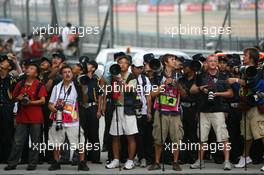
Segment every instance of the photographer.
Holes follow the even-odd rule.
[[[196,135],[192,133],[197,133],[197,118],[196,120],[197,108],[198,97],[196,94],[192,94],[191,95],[190,90],[193,84],[195,83],[196,77],[195,73],[192,67],[192,61],[190,60],[185,60],[183,63],[183,70],[184,74],[182,78],[179,79],[179,82],[185,90],[186,92],[186,96],[182,98],[181,97],[182,116],[182,120],[184,132],[183,142],[186,143],[197,143],[198,141],[197,135]],[[194,163],[197,157],[197,151],[193,150],[185,150],[182,158],[182,156],[181,155],[181,160],[185,163]]]
[[[160,76],[158,84],[161,85],[156,89],[152,89],[151,96],[152,98],[156,97],[154,104],[155,112],[154,116],[153,131],[152,133],[154,138],[155,154],[155,163],[151,165],[148,169],[149,171],[161,169],[160,164],[160,159],[163,147],[164,144],[168,135],[170,136],[171,141],[174,145],[179,144],[183,137],[183,129],[181,120],[180,115],[180,96],[185,96],[186,94],[184,90],[181,85],[177,82],[179,76],[175,70],[176,62],[176,55],[167,54],[162,57],[162,62],[165,67]],[[182,170],[180,166],[178,161],[179,155],[179,149],[174,147],[172,151],[173,155],[173,160],[172,167],[173,165],[173,170],[178,171]],[[148,106],[149,114],[152,106]]]
[[[15,78],[11,75],[10,76],[10,72],[14,67],[14,63],[5,55],[1,56],[0,57],[0,163],[6,163],[10,153],[12,144],[14,129],[14,122],[13,111],[14,105],[12,93],[17,82]]]
[[[104,72],[102,77],[100,80],[100,86],[103,87],[104,87],[104,91],[102,103],[102,114],[104,117],[105,121],[105,125],[103,141],[103,152],[104,150],[108,151],[108,156],[106,163],[110,163],[113,159],[112,144],[112,137],[109,132],[110,131],[111,123],[113,115],[114,105],[112,97],[112,94],[107,87],[111,87],[111,83],[112,78],[111,74],[109,70],[112,65],[115,64],[116,64],[116,60],[121,56],[123,56],[126,54],[123,52],[116,52],[118,53],[114,53],[114,61],[108,61],[104,67]]]
[[[85,156],[84,145],[84,136],[82,128],[79,127],[79,121],[78,104],[77,99],[78,97],[77,88],[73,82],[73,75],[71,67],[67,65],[61,68],[61,72],[63,80],[52,89],[52,93],[49,102],[49,108],[52,112],[50,117],[53,121],[52,126],[49,131],[49,144],[54,145],[54,158],[55,160],[49,168],[49,171],[53,171],[56,170],[61,169],[59,162],[60,152],[60,146],[64,143],[66,134],[68,138],[70,143],[70,148],[79,148],[80,161],[78,167],[79,170],[88,171],[89,169],[86,164],[84,160]]]
[[[12,150],[8,160],[8,165],[4,170],[11,170],[15,169],[21,157],[22,152],[25,142],[30,134],[31,142],[31,149],[29,153],[29,164],[26,170],[35,170],[38,162],[38,158],[39,150],[34,147],[34,145],[38,145],[39,143],[40,130],[44,120],[41,106],[45,103],[46,91],[45,87],[41,84],[37,78],[40,72],[39,66],[33,63],[30,63],[26,70],[26,79],[20,81],[16,86],[13,95],[19,103],[19,106],[16,118],[16,123],[17,123]]]
[[[148,163],[149,164],[154,163],[152,162],[153,150],[152,125],[151,114],[148,115],[147,106],[147,102],[148,103],[147,99],[150,94],[151,86],[149,79],[143,74],[142,75],[144,65],[143,62],[143,54],[139,54],[134,57],[132,64],[132,72],[136,77],[138,90],[137,91],[137,98],[139,101],[139,107],[137,110],[137,123],[139,132],[136,137],[137,141],[137,152],[138,162],[140,167],[146,167]]]
[[[241,135],[243,136],[246,143],[246,150],[245,148],[243,154],[241,157],[238,164],[234,167],[241,168],[248,164],[252,162],[252,160],[249,156],[253,140],[261,139],[264,144],[263,130],[264,116],[262,110],[264,102],[262,97],[258,97],[257,93],[263,93],[264,89],[262,73],[260,70],[257,70],[256,75],[250,78],[247,74],[247,68],[242,74],[241,78],[231,78],[227,81],[231,84],[235,82],[239,83],[242,86],[240,92],[240,100],[241,106],[245,115],[243,115],[240,125],[241,131]],[[244,66],[248,66],[254,67],[257,69],[259,58],[259,53],[257,49],[253,48],[246,48],[244,51],[244,57],[243,62]],[[261,171],[264,171],[264,165],[261,169]],[[245,134],[245,129],[246,131],[246,137]]]
[[[98,64],[94,61],[92,60],[87,63],[85,68],[87,73],[82,75],[79,79],[82,91],[82,101],[81,120],[82,128],[84,129],[84,133],[86,142],[88,142],[93,145],[97,145],[98,149],[96,148],[91,149],[93,150],[88,150],[87,155],[87,160],[89,160],[93,163],[101,164],[100,159],[100,152],[99,131],[99,120],[101,116],[101,104],[102,96],[101,98],[102,93],[100,90],[99,82],[99,78],[94,73],[98,67]]]
[[[202,147],[201,152],[198,156],[198,160],[193,164],[191,165],[190,169],[196,169],[200,168],[200,162],[203,168],[205,167],[204,162],[204,149],[203,151],[204,142],[207,142],[211,126],[213,126],[216,136],[218,144],[223,142],[224,146],[224,155],[225,159],[224,166],[224,170],[231,170],[231,164],[229,160],[228,139],[229,137],[225,121],[225,116],[224,112],[227,112],[228,108],[228,104],[223,102],[223,98],[233,97],[233,92],[231,88],[227,85],[226,81],[227,77],[220,72],[217,68],[218,64],[218,58],[214,55],[209,55],[206,61],[208,66],[206,71],[200,74],[197,77],[196,83],[192,86],[190,92],[194,94],[197,93],[201,93],[201,102],[199,107],[200,117],[200,130],[198,135],[200,135],[201,147]]]
[[[138,132],[135,107],[134,105],[136,102],[136,87],[137,83],[135,78],[128,70],[131,63],[131,57],[127,55],[117,57],[117,62],[121,70],[119,76],[113,76],[113,87],[112,98],[116,104],[115,109],[113,113],[113,116],[110,129],[110,133],[113,137],[112,138],[112,142],[113,154],[114,158],[110,164],[106,165],[106,168],[111,169],[119,167],[120,163],[120,155],[119,151],[120,147],[120,136],[125,135],[128,141],[128,159],[124,165],[124,169],[127,170],[133,169],[135,167],[134,163],[134,159],[136,151],[136,143],[135,136]]]

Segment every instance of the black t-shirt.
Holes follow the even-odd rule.
[[[226,81],[229,77],[227,75],[220,72],[217,72],[216,75],[211,75],[205,71],[197,76],[196,84],[197,86],[201,86],[208,85],[208,87],[209,91],[218,92],[223,92],[230,88]],[[208,98],[208,94],[206,94],[202,92],[200,92],[199,95],[199,111],[202,112],[228,112],[228,104],[225,102],[223,97],[215,97],[213,101],[214,102],[209,102]]]
[[[196,79],[195,77],[190,80],[186,79],[188,78],[184,76],[183,77],[179,79],[179,83],[182,85],[186,92],[187,93],[185,97],[181,97],[181,102],[189,102],[194,103],[192,102],[197,102],[197,99],[198,95],[196,94],[191,94],[190,91],[191,88],[194,83],[195,83]]]

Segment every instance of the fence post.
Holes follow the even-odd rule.
[[[27,35],[31,34],[30,33],[30,18],[29,5],[29,0],[26,0],[26,17],[27,31]]]
[[[228,3],[228,11],[229,9],[228,15],[229,13],[228,20],[228,28],[229,26],[231,30],[231,0],[229,0]],[[232,50],[232,42],[231,33],[233,32],[230,32],[229,37],[229,50]]]
[[[201,13],[202,21],[202,30],[205,25],[205,17],[204,10],[205,12],[204,6],[206,2],[206,0],[203,0],[202,3]],[[202,33],[202,47],[204,51],[205,49],[205,35],[203,31]]]
[[[114,44],[114,28],[113,13],[113,0],[109,0],[109,6],[110,20],[110,40],[109,47],[112,48],[113,48]]]
[[[260,44],[259,43],[259,28],[258,13],[258,0],[255,0],[255,23],[256,37],[256,45]]]
[[[79,18],[79,26],[82,27],[83,27],[84,23],[83,22],[83,14],[84,16],[83,9],[83,0],[79,0],[78,4]],[[79,50],[78,55],[80,57],[82,55],[83,39],[82,37],[79,37],[79,48],[78,46]]]
[[[156,33],[157,37],[156,35],[157,39],[157,48],[159,48],[160,40],[159,25],[159,8],[161,0],[157,0],[156,9]]]
[[[136,25],[135,23],[136,29],[136,46],[138,46],[139,41],[138,43],[139,35],[139,24],[138,19],[139,21],[138,8],[138,1],[140,0],[136,0],[136,2],[135,7],[136,5],[135,10],[135,15],[136,21],[135,19]]]
[[[180,28],[181,23],[182,19],[181,21],[182,18],[181,9],[181,4],[182,4],[184,0],[180,0],[178,3],[178,27]],[[182,38],[181,33],[178,29],[179,41],[179,49],[183,48],[182,47]]]

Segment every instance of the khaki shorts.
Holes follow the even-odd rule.
[[[125,115],[124,112],[124,107],[119,107],[121,106],[117,107],[118,113],[118,133],[117,130],[116,109],[113,113],[113,115],[112,119],[109,133],[114,136],[121,135],[133,135],[138,133],[137,120],[135,115]]]
[[[256,140],[264,137],[264,114],[260,114],[257,107],[253,107],[248,111],[246,113],[243,117],[240,123],[241,134],[244,138],[245,136],[245,116],[246,118],[246,140],[250,140],[254,138]]]
[[[215,133],[216,134],[217,142],[221,142],[226,141],[228,140],[229,136],[227,128],[225,121],[225,116],[223,112],[209,113],[202,113],[201,111],[200,115],[201,129],[201,142],[207,142],[208,140],[208,136],[212,126]],[[198,137],[199,139],[199,122],[197,131]]]
[[[79,127],[77,126],[67,127],[63,127],[63,129],[61,130],[56,131],[56,126],[54,125],[53,124],[49,131],[49,146],[52,146],[56,148],[63,146],[62,144],[66,141],[65,140],[66,134],[68,138],[70,143],[70,146],[74,148],[74,147],[79,148],[79,145],[81,149],[84,145],[85,140],[84,135],[83,129],[81,127],[80,130],[80,144],[79,141],[78,137],[79,133]]]
[[[179,141],[183,139],[183,135],[184,133],[182,124],[181,120],[180,115],[175,116],[169,115],[163,115],[161,116],[162,122],[162,133],[163,143],[164,143],[169,133],[169,135],[172,142],[173,143],[179,143]],[[160,130],[160,122],[159,113],[157,110],[154,115],[153,131],[152,133],[154,138],[154,142],[156,145],[160,145],[162,144]]]

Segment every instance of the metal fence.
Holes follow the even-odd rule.
[[[79,0],[54,0],[50,1],[40,0],[6,0],[2,5],[0,15],[13,19],[22,32],[29,33],[33,31],[33,27],[47,26],[49,24],[55,23],[59,26],[65,26],[66,22],[70,22],[76,26],[98,26],[100,29],[100,33],[95,35],[86,35],[81,38],[81,43],[92,43],[96,45],[102,44],[110,46],[113,44],[118,45],[126,45],[142,47],[168,48],[183,49],[198,49],[202,50],[209,49],[240,50],[246,47],[259,44],[264,38],[264,0],[252,0],[244,1],[242,5],[240,0],[213,0],[215,1],[205,0],[196,1],[192,0],[170,0],[164,1],[158,0],[154,1],[140,0],[91,0],[87,1]],[[179,30],[179,26],[202,29],[206,27],[211,30],[217,29],[231,27],[231,34],[218,34],[214,35],[202,32],[190,33],[185,34],[180,32],[175,32],[175,30]],[[168,32],[169,28],[173,29],[175,33]]]

